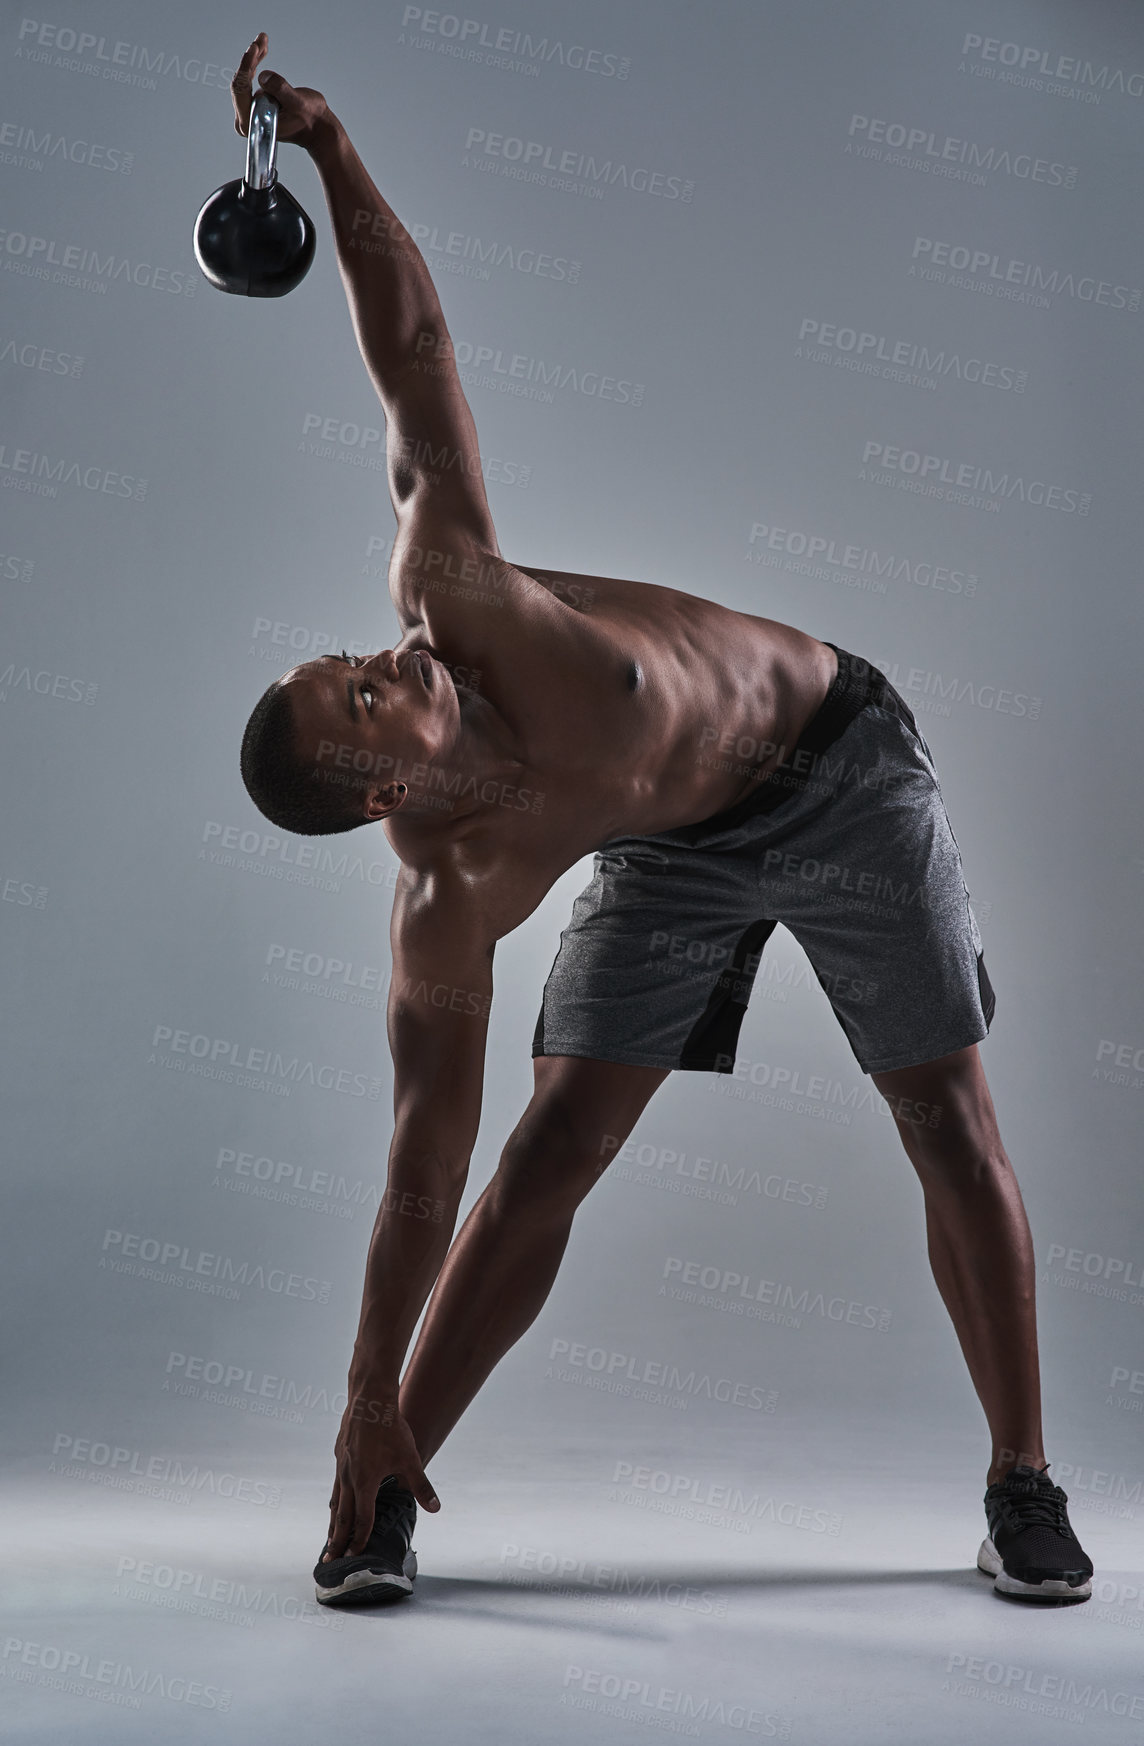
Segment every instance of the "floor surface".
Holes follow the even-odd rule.
[[[309,1572],[322,1540],[318,1466],[272,1490],[203,1463],[175,1498],[148,1495],[148,1481],[95,1466],[38,1463],[8,1488],[3,1523],[8,1552],[1,1674],[9,1746],[199,1742],[300,1746],[337,1729],[348,1740],[528,1743],[643,1741],[650,1731],[709,1742],[745,1739],[925,1745],[1144,1739],[1144,1533],[1136,1508],[1094,1495],[1073,1500],[1072,1521],[1098,1566],[1094,1598],[1082,1606],[1036,1609],[1000,1600],[973,1564],[984,1525],[977,1479],[919,1454],[892,1471],[887,1451],[856,1432],[843,1456],[782,1446],[781,1468],[717,1489],[677,1443],[628,1459],[614,1448],[570,1447],[529,1461],[517,1445],[513,1474],[489,1461],[438,1458],[433,1475],[446,1507],[417,1526],[421,1573],[412,1600],[390,1609],[337,1615],[314,1605]]]

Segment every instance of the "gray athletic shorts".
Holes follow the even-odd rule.
[[[801,944],[865,1074],[919,1064],[979,1042],[989,1031],[996,1000],[982,958],[981,939],[929,749],[906,703],[881,672],[861,658],[838,648],[838,675],[793,752],[744,802],[699,823],[651,835],[613,838],[594,856],[594,877],[578,897],[545,986],[532,1056],[574,1056],[669,1069],[732,1073],[740,1028],[766,940],[781,921]]]

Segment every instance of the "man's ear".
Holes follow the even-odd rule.
[[[365,819],[370,822],[375,822],[393,814],[404,804],[408,794],[407,785],[403,782],[392,782],[373,790],[367,795],[363,811]]]

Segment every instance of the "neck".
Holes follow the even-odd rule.
[[[489,798],[489,783],[497,787],[519,775],[523,763],[514,732],[494,705],[480,694],[458,684],[459,723],[452,742],[438,758],[394,771],[395,779],[408,783],[409,793],[400,816],[411,821],[455,820],[489,810],[497,802]]]

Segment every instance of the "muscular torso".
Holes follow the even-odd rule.
[[[649,835],[704,819],[744,798],[786,756],[821,703],[838,667],[830,646],[788,625],[742,613],[673,589],[633,581],[513,566],[500,559],[483,573],[486,604],[459,611],[446,588],[421,595],[398,648],[428,647],[446,663],[480,672],[477,687],[509,724],[516,745],[515,791],[532,796],[529,808],[494,803],[462,818],[392,818],[385,826],[401,859],[413,863],[440,854],[452,839],[478,849],[485,866],[500,866],[507,880],[546,887],[577,860],[617,835]]]

